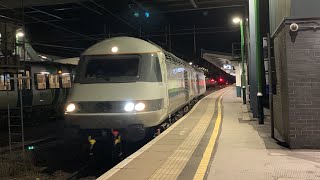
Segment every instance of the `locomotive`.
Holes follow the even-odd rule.
[[[145,133],[147,129],[157,126],[162,123],[183,108],[201,96],[206,92],[206,85],[204,72],[196,67],[191,65],[155,44],[141,39],[130,37],[115,37],[100,42],[87,49],[81,56],[76,72],[75,81],[66,106],[65,112],[66,122],[77,127],[82,130],[96,130],[101,131],[113,129],[126,132],[128,138],[138,137],[137,132]]]

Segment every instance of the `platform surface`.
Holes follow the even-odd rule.
[[[124,180],[128,179],[132,180],[157,179],[216,179],[221,180],[230,179],[280,179],[284,180],[291,179],[320,179],[320,151],[312,150],[305,150],[293,151],[280,146],[270,137],[270,125],[267,120],[265,125],[260,125],[250,117],[246,106],[242,105],[241,98],[237,98],[235,87],[231,86],[215,92],[207,96],[197,103],[192,110],[159,136],[151,141],[139,150],[124,160],[116,166],[97,179],[100,180],[110,179],[115,180]]]

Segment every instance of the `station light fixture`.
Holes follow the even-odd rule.
[[[42,55],[40,55],[41,58],[46,59],[47,59],[47,57]]]
[[[134,17],[138,18],[140,16],[139,12],[134,12],[133,16],[134,14]]]
[[[17,31],[16,36],[20,38],[24,37],[25,33],[24,35],[23,31]]]
[[[233,23],[237,24],[240,23],[241,19],[238,17],[236,17],[233,19]]]
[[[150,14],[147,10],[145,13],[145,17],[148,18],[150,17]]]
[[[189,61],[189,65],[192,65],[194,63],[190,62]]]

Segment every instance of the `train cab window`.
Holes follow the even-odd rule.
[[[69,73],[63,73],[62,76],[62,88],[71,88],[71,77]]]
[[[50,74],[48,75],[49,81],[49,88],[51,89],[60,88],[59,77],[59,75],[54,74]]]
[[[12,84],[13,86],[13,84],[9,78],[10,78],[10,75],[8,74],[4,75],[0,75],[0,91],[9,91],[13,90]]]
[[[37,82],[36,80],[37,89],[41,90],[46,89],[46,84],[47,78],[45,74],[36,74],[36,78]]]

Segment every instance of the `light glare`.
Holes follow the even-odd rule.
[[[20,37],[24,37],[24,33],[20,31],[21,32],[17,32],[16,35],[16,36],[22,38]]]
[[[68,105],[66,109],[67,112],[73,112],[76,108],[75,104],[72,103]]]
[[[134,105],[133,103],[127,103],[124,108],[125,111],[130,112],[128,111],[133,111],[135,106]]]
[[[145,109],[145,104],[143,103],[139,103],[135,105],[135,110],[137,111],[141,111]]]
[[[118,47],[114,46],[116,47],[112,47],[111,51],[114,53],[118,52]]]
[[[237,17],[233,19],[233,23],[237,24],[240,23],[241,19],[238,17]]]

